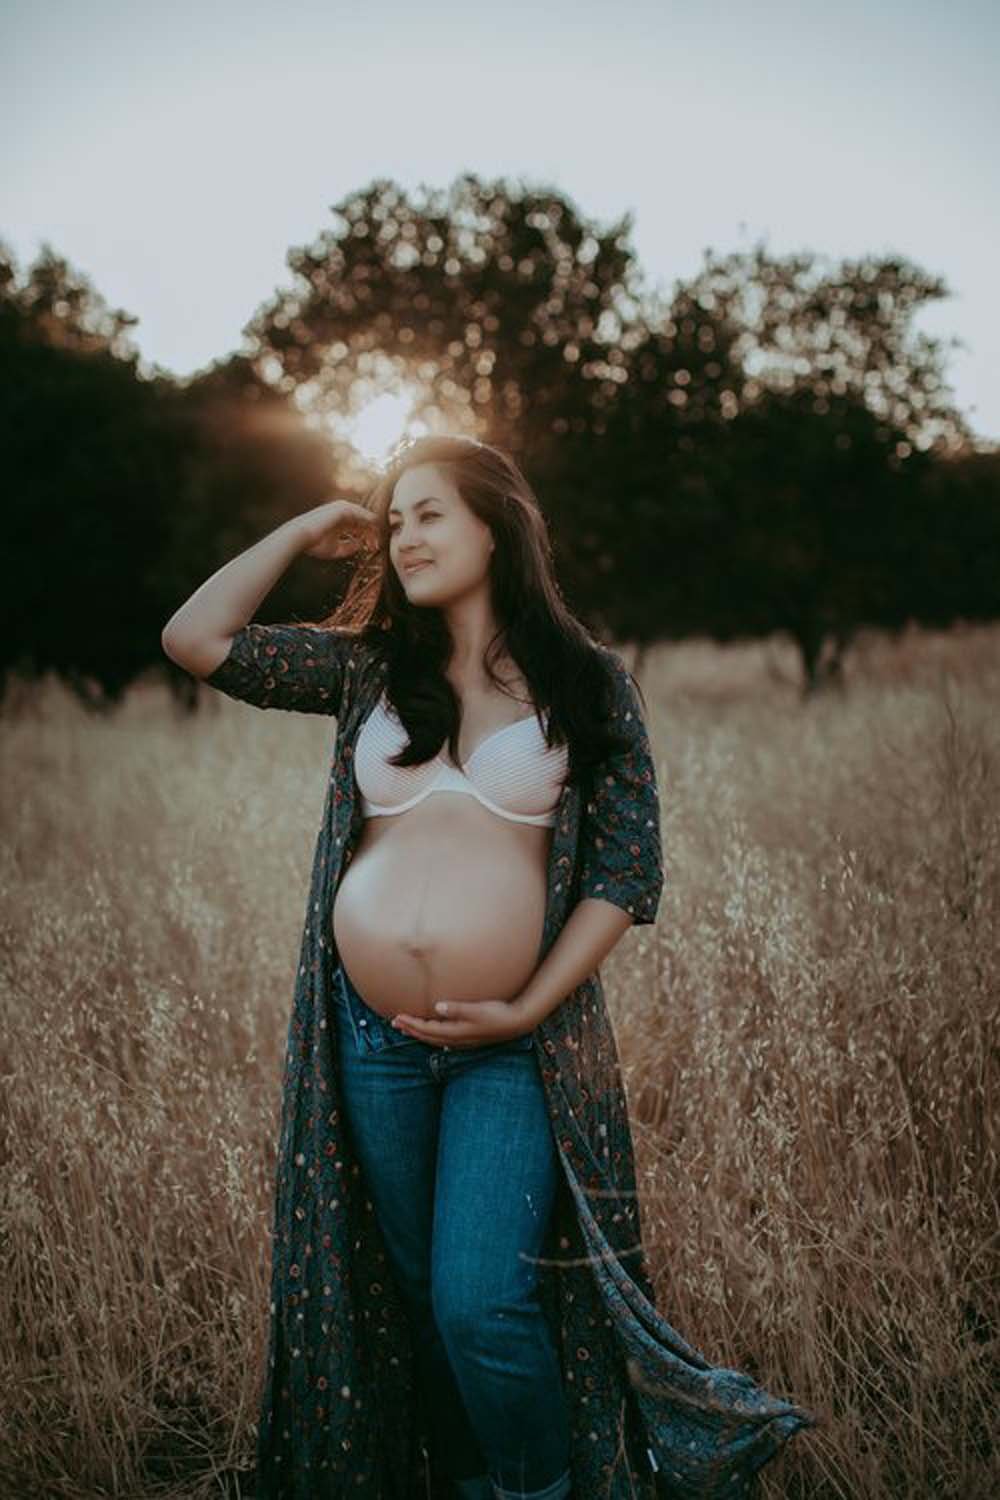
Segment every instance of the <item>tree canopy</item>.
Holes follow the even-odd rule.
[[[668,296],[649,291],[630,242],[631,215],[601,227],[557,190],[463,175],[448,189],[410,194],[381,178],[332,207],[333,225],[287,255],[291,280],[258,308],[244,328],[246,347],[186,381],[143,371],[129,333],[137,319],[107,306],[93,287],[48,247],[22,276],[10,252],[0,249],[0,399],[9,517],[0,671],[60,672],[89,703],[111,704],[145,668],[164,665],[158,636],[167,617],[219,565],[279,522],[335,493],[361,495],[373,475],[350,444],[351,424],[380,391],[403,390],[415,421],[435,430],[466,431],[513,451],[547,512],[560,584],[571,606],[598,631],[641,648],[698,634],[721,640],[786,631],[799,646],[807,688],[837,674],[842,654],[859,628],[996,618],[1000,525],[996,450],[979,452],[946,383],[946,345],[913,331],[914,316],[948,287],[898,256],[823,265],[815,255],[705,254],[703,267]],[[297,562],[266,604],[272,617],[318,618],[346,582],[344,566]]]

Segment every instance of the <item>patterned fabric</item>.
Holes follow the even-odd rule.
[[[236,633],[228,658],[206,680],[225,694],[256,706],[330,714],[338,720],[323,816],[317,840],[287,1039],[276,1166],[269,1335],[257,1441],[257,1500],[416,1500],[449,1494],[434,1471],[414,1401],[411,1338],[370,1200],[345,1130],[339,1090],[330,978],[337,961],[330,918],[338,882],[351,860],[363,822],[352,766],[357,733],[385,687],[385,665],[376,649],[347,632],[251,624]],[[540,1294],[558,1349],[571,1416],[573,1487],[582,1500],[740,1500],[754,1493],[754,1475],[799,1429],[817,1422],[812,1413],[770,1395],[740,1371],[710,1366],[657,1312],[644,1253],[631,1138],[620,1067],[599,973],[594,972],[538,1025],[535,1045],[563,1173],[540,1274]],[[654,922],[663,883],[658,793],[651,751],[636,691],[618,654],[601,646],[616,685],[615,727],[632,731],[629,749],[602,763],[587,792],[568,784],[561,795],[551,846],[540,963],[579,899],[588,895],[621,906],[638,923]]]

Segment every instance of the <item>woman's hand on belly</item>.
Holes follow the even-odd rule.
[[[472,1002],[450,1000],[437,1002],[434,1008],[440,1019],[433,1019],[398,1013],[390,1024],[406,1034],[426,1042],[453,1047],[476,1047],[515,1039],[531,1030],[517,1001],[479,1000]]]

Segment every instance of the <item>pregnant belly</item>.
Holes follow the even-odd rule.
[[[331,923],[340,961],[367,1004],[386,1017],[401,1012],[432,1018],[436,1000],[514,999],[536,968],[544,921],[550,828],[504,821],[465,794],[439,792],[400,815],[365,819],[359,843],[338,887]]]

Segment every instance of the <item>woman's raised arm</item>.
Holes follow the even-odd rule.
[[[285,523],[219,569],[175,612],[162,631],[161,642],[166,655],[187,671],[233,697],[263,708],[275,707],[336,715],[338,710],[344,661],[355,640],[351,633],[307,626],[250,624],[254,610],[297,556],[310,555],[328,559],[349,555],[374,538],[374,515],[364,507],[344,499],[323,504]]]

